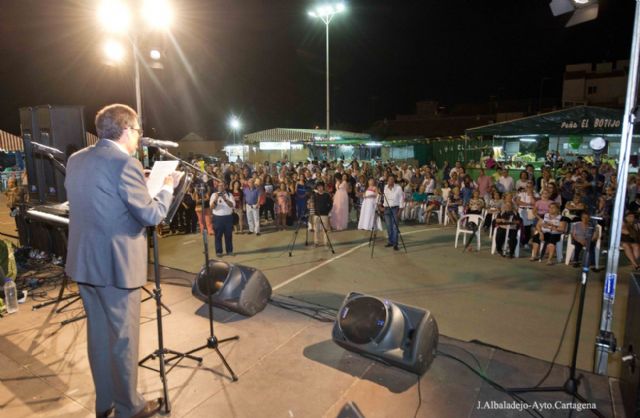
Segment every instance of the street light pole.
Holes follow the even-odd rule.
[[[137,44],[137,35],[133,33],[131,40],[133,56],[134,66],[135,91],[136,97],[136,111],[138,115],[140,127],[144,128],[143,123],[142,97],[141,88],[140,66],[139,61],[139,50]]]
[[[329,51],[329,25],[332,15],[329,18],[323,19],[325,23],[326,27],[326,137],[328,142],[330,139],[330,67],[329,60],[330,56]]]
[[[326,30],[325,36],[326,40],[326,140],[330,141],[331,136],[330,121],[330,62],[329,39],[330,23],[334,16],[339,13],[344,12],[346,8],[342,2],[334,5],[322,5],[317,7],[313,10],[308,12],[309,16],[315,18],[319,18],[324,22]],[[315,134],[312,140],[312,146],[315,152]]]

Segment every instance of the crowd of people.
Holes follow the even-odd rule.
[[[442,223],[446,218],[452,226],[464,215],[477,214],[484,216],[483,229],[496,228],[496,247],[503,256],[513,257],[517,245],[530,252],[531,261],[545,259],[548,264],[554,264],[557,244],[563,235],[570,234],[575,247],[573,262],[577,267],[583,249],[590,251],[592,263],[595,241],[605,237],[610,223],[617,185],[615,168],[607,163],[596,166],[579,159],[554,168],[546,166],[539,170],[528,164],[517,175],[517,179],[497,162],[492,169],[481,169],[473,178],[460,161],[439,167],[433,162],[417,168],[406,163],[356,161],[323,161],[260,163],[240,162],[203,165],[210,175],[203,187],[202,203],[195,182],[185,196],[182,205],[170,227],[170,232],[194,233],[202,230],[215,237],[217,255],[233,254],[232,234],[261,234],[266,227],[270,231],[281,231],[303,226],[313,232],[315,246],[327,245],[325,232],[343,231],[351,226],[363,230],[382,229],[383,221],[387,228],[388,246],[398,250],[398,225],[404,222],[421,224]],[[640,231],[635,220],[640,213],[640,178],[631,175],[628,189],[628,211],[622,231],[621,246],[634,268],[639,268],[640,254]],[[602,235],[589,233],[593,216],[602,227]]]

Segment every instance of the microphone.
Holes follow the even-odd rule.
[[[146,137],[142,137],[140,140],[142,144],[149,147],[164,148],[176,148],[180,145],[176,142],[161,140],[157,140],[152,138]]]
[[[56,148],[47,146],[37,142],[31,141],[31,144],[35,151],[41,153],[49,154],[49,153],[63,157],[65,157],[65,154],[61,151]]]

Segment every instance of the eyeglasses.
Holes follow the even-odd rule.
[[[141,137],[143,134],[143,130],[144,129],[140,128],[127,127],[127,129],[136,131]]]

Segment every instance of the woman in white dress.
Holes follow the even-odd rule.
[[[348,188],[349,184],[347,180],[347,175],[343,173],[341,180],[336,181],[336,191],[333,200],[333,206],[330,215],[330,222],[332,230],[339,231],[347,229],[349,217],[349,203]]]
[[[371,231],[375,224],[378,230],[382,230],[380,218],[376,213],[379,198],[379,194],[375,184],[375,181],[372,177],[368,182],[368,186],[364,194],[359,218],[358,229]]]

